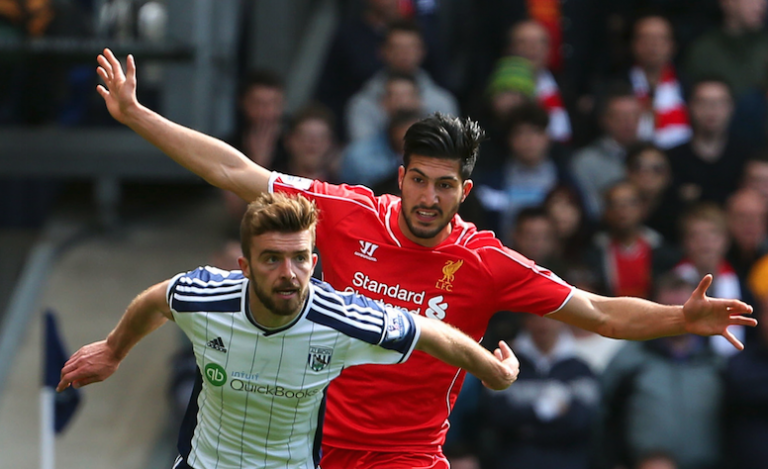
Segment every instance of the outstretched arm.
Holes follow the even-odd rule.
[[[486,387],[495,390],[504,390],[516,380],[519,372],[519,362],[507,344],[503,341],[499,343],[499,347],[492,354],[465,334],[457,329],[436,319],[429,319],[421,316],[413,315],[421,330],[416,348],[425,352],[451,365],[457,366],[471,373],[480,379]]]
[[[165,295],[167,290],[169,281],[164,281],[149,288],[134,299],[113,331],[108,335],[107,339],[84,346],[72,355],[63,368],[61,374],[61,380],[57,387],[57,391],[61,391],[72,385],[76,388],[89,384],[105,380],[114,373],[131,348],[145,336],[165,323],[169,319],[173,318]]]
[[[727,327],[732,325],[755,326],[758,321],[743,315],[752,313],[752,307],[738,300],[709,298],[705,294],[712,282],[712,275],[706,275],[683,306],[668,306],[637,298],[625,297],[613,298],[605,297],[577,290],[565,306],[560,310],[549,315],[549,317],[608,337],[633,340],[646,340],[660,337],[691,333],[704,336],[723,335],[740,351],[744,348],[743,344],[728,331]]]
[[[110,113],[116,120],[129,127],[142,137],[154,145],[182,166],[203,178],[212,185],[231,191],[247,201],[252,201],[261,193],[267,191],[271,172],[256,164],[236,149],[217,139],[174,123],[140,104],[136,97],[136,67],[134,57],[129,54],[125,71],[110,49],[106,49],[97,59],[99,64],[97,72],[106,85],[98,85],[97,90],[104,99]]]

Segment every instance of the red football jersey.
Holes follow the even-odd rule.
[[[413,313],[445,321],[479,341],[485,332],[490,317],[497,311],[527,312],[542,315],[559,310],[571,296],[573,288],[555,275],[502,245],[491,232],[478,231],[474,225],[454,216],[450,237],[434,248],[423,247],[407,239],[400,230],[397,222],[401,205],[399,197],[388,195],[377,197],[366,187],[329,184],[275,173],[270,182],[270,191],[301,194],[314,201],[320,211],[316,241],[321,258],[324,280],[339,290],[356,292],[395,307],[404,308]],[[330,384],[327,395],[323,443],[335,447],[371,451],[436,451],[443,442],[448,428],[447,418],[463,383],[464,372],[416,350],[407,362],[397,365],[366,365],[349,368]]]

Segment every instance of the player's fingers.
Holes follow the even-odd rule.
[[[112,66],[111,64],[104,55],[98,55],[97,61],[102,69],[103,68],[105,72],[107,77],[105,80],[112,81],[114,76]]]
[[[100,377],[96,376],[92,376],[87,378],[86,378],[75,381],[73,381],[72,386],[76,389],[78,389],[82,387],[93,383],[100,382],[103,380]]]
[[[128,80],[134,81],[136,76],[136,68],[134,56],[130,53],[127,58],[126,72],[126,76]]]
[[[720,300],[718,303],[725,305],[728,310],[730,314],[752,314],[753,310],[753,307],[739,300]]]
[[[109,91],[107,91],[105,87],[101,85],[97,85],[96,89],[99,94],[104,98],[106,99],[110,94]]]
[[[691,296],[697,296],[703,299],[706,295],[706,292],[712,284],[713,278],[712,274],[706,274],[702,279],[696,289]]]
[[[121,81],[125,79],[125,76],[123,72],[122,67],[119,61],[111,50],[107,48],[105,51],[105,55],[112,66],[113,75],[115,79]]]
[[[740,351],[744,349],[744,346],[730,331],[726,329],[724,333],[722,334],[736,349]]]
[[[757,319],[741,316],[731,316],[730,321],[730,325],[737,325],[742,326],[755,327],[758,323]]]
[[[97,70],[97,74],[103,81],[109,87],[112,82],[109,77],[107,73],[102,67],[98,67]]]
[[[504,358],[500,349],[498,349],[498,348],[494,350],[494,355],[499,361],[503,361],[504,359]]]
[[[501,351],[504,358],[509,358],[514,356],[513,352],[509,346],[505,341],[499,341],[499,348]]]
[[[70,384],[69,382],[62,379],[58,384],[56,388],[56,392],[60,392],[66,389]]]

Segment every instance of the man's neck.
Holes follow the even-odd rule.
[[[655,89],[659,82],[660,81],[663,68],[663,66],[658,67],[652,66],[646,67],[640,66],[645,76],[649,86],[651,89]]]
[[[695,154],[705,161],[716,161],[721,157],[727,142],[727,136],[725,132],[707,134],[695,133],[691,141],[691,146]]]

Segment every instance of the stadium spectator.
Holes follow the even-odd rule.
[[[512,229],[517,212],[522,208],[540,205],[550,191],[559,184],[564,183],[574,184],[567,171],[566,157],[564,149],[551,142],[547,132],[549,118],[547,112],[535,103],[527,101],[511,112],[505,138],[508,150],[503,166],[478,172],[476,179],[480,201],[489,213],[488,221],[492,230],[498,233],[508,233]]]
[[[508,155],[507,131],[509,118],[513,110],[525,103],[535,98],[535,76],[533,68],[529,61],[521,57],[506,57],[499,60],[486,86],[482,101],[477,112],[481,116],[480,121],[487,133],[487,138],[481,148],[478,160],[478,171],[494,171],[503,164]]]
[[[344,116],[344,109],[350,97],[362,87],[363,83],[381,68],[381,60],[378,52],[389,24],[402,18],[402,13],[399,7],[399,0],[365,0],[365,6],[358,16],[343,22],[338,26],[326,58],[316,91],[316,98],[330,108],[336,117]]]
[[[560,248],[559,256],[570,263],[581,263],[584,249],[591,241],[592,229],[588,221],[580,196],[574,188],[564,185],[559,185],[551,190],[544,200],[543,205],[554,222]]]
[[[695,282],[698,277],[707,273],[713,274],[714,278],[710,291],[712,296],[718,298],[739,298],[750,302],[751,296],[746,286],[726,257],[730,241],[726,216],[723,210],[715,204],[706,202],[691,207],[680,219],[682,244],[684,259],[673,269],[677,274],[690,283]],[[714,351],[720,354],[729,355],[733,353],[732,348],[717,337],[712,337],[712,346]],[[744,328],[731,327],[731,333],[743,340],[745,336]]]
[[[768,253],[768,201],[761,194],[749,189],[740,189],[729,197],[726,204],[726,212],[729,234],[732,241],[727,257],[741,279],[746,279],[751,268],[759,258]]]
[[[293,117],[285,139],[285,146],[287,153],[287,168],[290,173],[298,176],[311,178],[329,182],[337,181],[338,156],[335,145],[335,120],[329,109],[319,104],[313,104],[299,110]]]
[[[687,52],[683,68],[686,74],[687,79],[695,82],[711,76],[722,77],[732,91],[734,98],[738,100],[745,93],[758,88],[762,88],[768,77],[765,61],[768,56],[768,34],[763,30],[766,14],[766,0],[718,0],[724,17],[720,27],[703,35],[692,44]]]
[[[381,184],[396,176],[398,167],[402,164],[403,148],[403,138],[408,128],[422,117],[417,111],[398,111],[391,117],[386,129],[370,137],[350,144],[344,153],[341,168],[341,180],[350,184],[363,184],[369,186]]]
[[[549,123],[547,130],[551,139],[565,144],[571,140],[571,130],[570,119],[566,110],[558,84],[548,67],[550,62],[549,57],[551,52],[549,32],[542,24],[534,20],[528,20],[513,25],[509,33],[508,54],[525,58],[530,61],[534,69],[536,80],[536,99],[549,115]]]
[[[134,299],[107,339],[81,347],[64,365],[58,390],[100,382],[110,377],[134,345],[169,320],[176,322],[193,343],[199,367],[197,379],[180,434],[175,468],[306,467],[317,467],[320,457],[319,413],[323,410],[327,385],[347,367],[369,363],[392,364],[405,362],[416,348],[476,374],[492,389],[503,390],[514,381],[518,372],[517,360],[505,343],[493,355],[459,331],[437,320],[415,316],[399,308],[386,307],[359,295],[344,295],[322,282],[309,279],[318,257],[312,254],[318,213],[314,204],[300,196],[265,194],[249,206],[240,229],[244,256],[237,259],[241,270],[227,271],[204,266],[152,286]],[[373,323],[360,317],[377,318]]]
[[[673,267],[679,259],[677,252],[664,242],[663,237],[657,232],[642,224],[643,216],[641,197],[638,188],[628,181],[621,181],[608,188],[604,194],[605,206],[603,217],[603,223],[605,230],[597,233],[594,238],[593,247],[586,254],[590,267],[598,274],[600,290],[612,296],[633,296],[650,299],[652,279]]]
[[[492,315],[498,311],[523,311],[581,327],[608,336],[639,340],[688,332],[703,335],[723,334],[738,350],[744,347],[727,330],[728,325],[755,325],[754,319],[743,316],[752,309],[741,301],[710,299],[705,294],[713,278],[707,274],[683,307],[662,305],[637,298],[597,296],[572,287],[555,275],[505,247],[489,232],[481,232],[455,214],[474,184],[469,180],[483,133],[476,121],[434,114],[409,127],[405,137],[404,165],[397,170],[402,197],[387,195],[377,197],[367,186],[339,186],[268,171],[212,137],[177,126],[136,102],[135,60],[129,56],[126,76],[111,51],[105,49],[98,72],[106,84],[98,89],[113,117],[162,147],[173,159],[202,174],[213,185],[235,190],[245,199],[255,199],[265,192],[301,194],[312,199],[324,214],[318,226],[317,242],[324,262],[324,277],[342,289],[374,292],[381,301],[453,324],[479,341]],[[373,467],[408,468],[421,467],[448,468],[441,449],[447,428],[446,420],[463,382],[463,373],[421,354],[395,370],[360,368],[348,370],[329,388],[323,433],[323,468]],[[407,407],[409,412],[393,412]]]
[[[722,367],[720,358],[709,349],[706,339],[691,334],[654,340],[642,343],[628,342],[617,354],[609,364],[601,378],[602,400],[600,431],[599,457],[604,468],[637,467],[645,458],[663,452],[675,459],[678,469],[706,469],[717,468],[721,458],[720,416],[722,389],[720,374]],[[656,281],[654,299],[663,304],[683,304],[695,286],[675,274],[665,274]],[[526,367],[521,359],[521,370]]]
[[[733,112],[733,101],[727,83],[715,79],[706,79],[694,85],[691,90],[689,104],[693,134],[690,141],[667,151],[673,174],[674,188],[680,199],[688,203],[699,201],[711,201],[722,204],[737,187],[749,150],[729,135],[729,126]]]
[[[742,178],[742,187],[753,190],[759,193],[768,200],[768,153],[763,151],[753,156],[744,164],[744,174]]]
[[[374,74],[350,100],[345,113],[349,140],[354,142],[374,135],[385,127],[387,122],[387,113],[393,110],[385,102],[387,92],[386,87],[390,73],[404,74],[414,77],[420,99],[420,108],[427,112],[441,112],[453,115],[458,115],[458,106],[454,97],[446,90],[437,85],[426,71],[421,68],[425,52],[423,40],[419,29],[415,24],[398,22],[390,25],[381,49],[381,55],[384,67]],[[405,105],[413,109],[415,105],[413,100]]]
[[[637,141],[637,132],[641,111],[640,103],[630,87],[618,82],[612,84],[607,91],[598,110],[600,124],[604,135],[588,146],[576,152],[572,160],[572,171],[584,196],[588,216],[595,221],[602,215],[602,193],[608,186],[626,177],[625,160],[627,149]]]
[[[520,469],[555,468],[564,469],[589,469],[590,431],[595,420],[600,397],[597,380],[587,364],[575,356],[573,338],[567,326],[548,318],[525,316],[521,333],[515,339],[513,345],[520,362],[520,374],[515,385],[502,392],[483,393],[481,404],[482,419],[496,436],[495,460],[486,466],[492,469],[513,468]]]
[[[639,143],[628,150],[626,161],[627,180],[633,183],[639,190],[643,214],[643,223],[661,234],[667,242],[674,243],[678,240],[677,218],[682,210],[682,205],[672,188],[672,176],[669,161],[665,153],[653,144],[647,143]]]
[[[685,143],[690,139],[691,133],[686,106],[679,81],[672,60],[675,48],[672,27],[668,20],[660,16],[644,16],[637,20],[634,27],[631,46],[635,63],[629,70],[629,79],[644,110],[638,131],[640,139],[653,142],[661,148],[666,149]]]
[[[272,71],[266,70],[256,70],[247,77],[240,93],[239,106],[241,115],[239,128],[236,134],[230,139],[232,144],[257,164],[278,170],[285,170],[285,151],[282,145],[284,126],[284,87],[282,79]]]
[[[541,266],[554,271],[563,271],[558,268],[561,264],[556,255],[558,251],[558,241],[553,220],[549,216],[545,209],[541,207],[529,207],[520,211],[517,215],[515,226],[510,237],[511,245],[517,252]]]
[[[757,340],[751,343],[747,349],[729,359],[724,375],[724,391],[725,423],[723,434],[725,438],[725,458],[733,468],[744,469],[762,469],[768,459],[768,448],[764,443],[768,437],[768,322],[765,318],[768,311],[768,292],[764,289],[760,293],[759,307],[761,320],[757,330]]]

